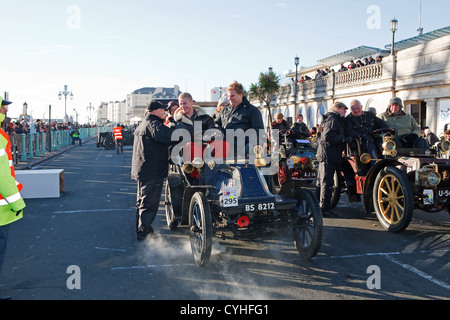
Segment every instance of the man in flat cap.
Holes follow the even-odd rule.
[[[406,114],[403,110],[402,100],[398,97],[393,97],[390,101],[389,105],[385,112],[381,114],[380,118],[386,122],[387,126],[395,130],[394,140],[397,144],[397,148],[429,148],[426,140],[421,137],[420,138],[421,130],[414,117],[409,114]]]
[[[168,174],[169,158],[169,153],[168,148],[171,144],[171,136],[174,129],[164,125],[165,111],[163,104],[155,100],[148,105],[145,118],[135,131],[134,138],[132,161],[131,178],[138,181],[137,194],[136,214],[137,222],[137,237],[139,241],[143,240],[149,235],[155,234],[152,225],[157,213],[161,194],[164,181]]]

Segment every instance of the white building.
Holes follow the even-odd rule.
[[[445,123],[450,123],[450,27],[447,27],[395,43],[396,55],[390,56],[390,45],[386,46],[389,51],[363,46],[337,54],[327,58],[319,60],[316,66],[300,70],[297,75],[298,79],[307,74],[314,80],[297,83],[297,93],[294,84],[282,85],[277,95],[273,97],[270,110],[272,115],[280,111],[291,123],[295,118],[295,114],[302,113],[305,121],[310,128],[322,121],[322,115],[329,111],[336,101],[341,101],[349,106],[352,99],[360,99],[365,111],[372,107],[379,114],[385,111],[392,96],[399,96],[403,101],[405,112],[412,114],[421,127],[427,126],[437,134],[441,133]],[[351,59],[355,61],[373,55],[380,54],[384,55],[381,63],[374,64],[342,72],[337,72],[342,62],[346,67]],[[327,67],[336,70],[321,78],[314,79],[315,74],[317,69],[323,69]],[[257,101],[251,101],[255,105],[259,105],[267,126],[268,113],[263,104]],[[295,73],[287,76],[295,78]]]
[[[177,100],[181,92],[178,85],[176,85],[172,88],[154,87],[146,87],[136,90],[130,94],[127,95],[126,105],[127,113],[127,117],[126,119],[127,123],[130,123],[132,118],[134,123],[142,120],[146,109],[149,104],[152,100],[157,100],[162,102],[166,104],[171,100]]]

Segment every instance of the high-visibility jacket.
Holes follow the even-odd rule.
[[[20,193],[23,186],[15,180],[15,174],[11,149],[11,145],[9,137],[6,132],[0,128],[0,206],[0,226],[6,225],[23,218],[23,212],[16,214],[24,208],[25,208],[25,203]]]
[[[115,140],[119,140],[123,139],[122,132],[123,128],[119,126],[118,127],[114,127],[113,129],[114,137]]]

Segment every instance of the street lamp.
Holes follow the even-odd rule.
[[[295,107],[297,102],[298,84],[298,70],[299,60],[299,56],[295,57],[295,64],[296,68],[295,77],[295,88],[294,92],[295,96]]]
[[[73,99],[73,93],[68,91],[67,88],[69,87],[66,85],[64,85],[64,91],[60,91],[58,95],[58,97],[61,101],[63,94],[65,98],[65,111],[64,122],[67,122],[67,96],[69,96],[72,101]]]
[[[91,102],[88,107],[85,109],[89,110],[89,119],[88,123],[91,124],[91,112],[94,108],[95,107],[91,105]]]
[[[398,29],[398,20],[396,20],[395,18],[390,21],[390,30],[392,33],[392,42],[391,51],[391,55],[394,55],[395,53],[394,43],[395,41],[395,33]]]

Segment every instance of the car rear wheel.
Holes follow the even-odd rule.
[[[297,201],[296,206],[292,212],[292,232],[294,243],[300,255],[305,259],[310,259],[315,256],[316,256],[320,249],[322,241],[323,224],[322,217],[318,202],[314,195],[310,190],[305,189],[301,189],[296,192],[294,197]]]
[[[176,230],[177,226],[178,226],[178,222],[176,219],[172,202],[172,196],[170,186],[168,181],[166,182],[165,191],[165,205],[166,221],[169,229],[172,230]]]
[[[208,263],[211,255],[212,245],[212,238],[213,234],[212,227],[212,220],[209,205],[205,196],[202,192],[196,192],[192,197],[189,208],[189,218],[190,238],[191,248],[195,261],[198,266],[203,266]]]
[[[407,228],[412,218],[414,205],[413,202],[413,194],[407,177],[398,169],[394,167],[386,167],[381,170],[377,176],[373,191],[373,201],[377,218],[384,228],[392,232],[401,232]]]

